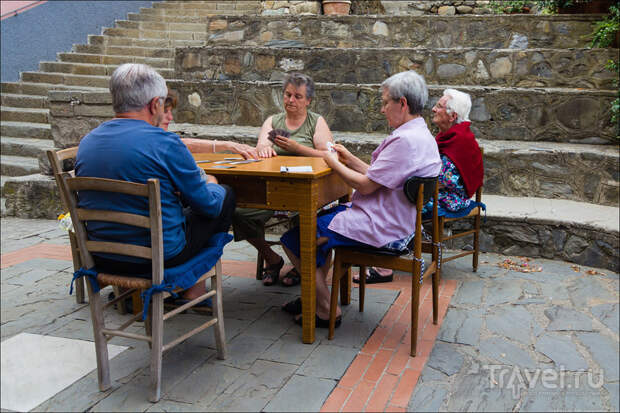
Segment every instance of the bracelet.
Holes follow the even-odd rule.
[[[216,153],[215,142],[216,141],[212,140],[212,152],[215,153]]]

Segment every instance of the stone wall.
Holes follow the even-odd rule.
[[[261,14],[264,16],[273,15],[290,15],[321,14],[321,1],[316,1],[291,0],[287,1],[262,1],[262,10]]]
[[[208,36],[207,45],[277,46],[282,47],[338,47],[342,48],[359,47],[420,47],[431,48],[480,47],[500,49],[511,48],[523,48],[526,43],[528,48],[555,48],[586,47],[589,43],[594,23],[600,17],[587,15],[571,16],[558,15],[550,16],[522,15],[490,16],[424,16],[420,17],[406,16],[361,16],[220,16],[207,18]]]
[[[558,89],[551,91],[540,89],[498,88],[468,86],[459,88],[471,94],[473,103],[471,115],[476,135],[481,139],[498,140],[544,141],[584,143],[615,143],[615,127],[610,123],[609,106],[615,95],[613,91],[585,90],[581,91]],[[222,125],[227,124],[260,126],[266,117],[282,110],[280,82],[194,81],[169,81],[169,87],[179,93],[179,105],[177,111],[177,122]],[[316,87],[316,95],[311,108],[324,116],[334,131],[387,132],[387,127],[383,116],[380,112],[379,85],[334,84],[318,83]],[[444,87],[430,86],[429,109],[441,95]]]
[[[514,49],[490,50],[464,48],[437,51],[428,49],[405,48],[393,49],[380,48],[364,49],[303,49],[252,47],[189,47],[176,49],[175,64],[175,77],[187,80],[281,80],[287,72],[298,71],[312,76],[315,82],[344,83],[380,83],[392,74],[411,69],[423,74],[428,83],[449,84],[471,84],[473,79],[477,85],[512,87],[578,87],[586,89],[613,89],[614,73],[604,68],[606,63],[617,55],[617,49],[594,49],[577,51],[561,49],[518,50]]]

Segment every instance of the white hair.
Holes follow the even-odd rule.
[[[128,63],[120,66],[114,71],[111,77],[109,89],[111,93],[113,106],[115,113],[122,113],[138,111],[145,107],[153,98],[157,98],[165,99],[168,93],[166,83],[163,77],[151,67],[143,64]]]
[[[423,77],[412,70],[401,72],[394,75],[383,81],[381,85],[383,89],[387,90],[390,97],[395,100],[399,100],[402,96],[406,98],[410,114],[421,114],[428,100],[428,89],[425,81]]]
[[[453,89],[447,89],[443,91],[443,96],[449,97],[446,103],[446,112],[449,114],[456,113],[457,117],[456,122],[457,124],[462,122],[469,121],[469,116],[472,104],[471,99],[469,94]]]

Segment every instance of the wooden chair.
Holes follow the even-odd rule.
[[[291,226],[292,217],[277,217],[279,218],[275,221],[265,225],[264,228],[265,231],[270,228],[280,225],[286,225],[289,229]],[[262,274],[264,269],[265,261],[261,253],[257,251],[256,268],[256,280],[262,280]],[[281,245],[281,243],[278,238],[278,240],[274,241],[265,240],[269,246],[277,245]]]
[[[74,161],[77,154],[78,146],[55,151],[47,149],[46,153],[52,169],[59,191],[62,205],[65,211],[69,211],[69,205],[64,193],[60,189],[60,173],[67,172],[74,177]],[[68,235],[71,249],[74,271],[78,270],[82,267],[76,238],[74,231],[68,231]],[[76,280],[76,303],[81,304],[86,302],[85,298],[84,279],[82,278]],[[132,295],[132,301],[134,313],[140,312],[140,300],[139,293]],[[120,314],[127,314],[127,309],[124,300],[116,304]],[[117,287],[113,287],[115,296],[120,296],[120,289]],[[68,161],[72,161],[69,166],[66,165]]]
[[[479,236],[482,212],[481,207],[477,206],[466,216],[458,218],[450,218],[443,216],[438,216],[439,236],[439,241],[443,248],[445,242],[451,240],[472,235],[473,235],[473,249],[470,251],[466,251],[446,257],[445,254],[441,254],[442,265],[446,262],[457,259],[464,256],[473,255],[472,260],[472,267],[474,272],[477,271],[479,259]],[[455,222],[465,220],[473,220],[473,229],[450,234],[447,237],[444,233],[444,227],[446,223]],[[482,186],[476,190],[475,200],[478,204],[482,202]],[[483,155],[483,148],[480,147],[481,155]]]
[[[105,324],[103,310],[116,302],[123,299],[137,290],[148,290],[151,286],[161,284],[164,279],[163,245],[160,192],[158,179],[149,179],[147,185],[99,178],[71,177],[66,173],[61,173],[61,188],[68,203],[74,226],[82,264],[86,270],[94,267],[92,252],[120,254],[152,260],[152,279],[133,277],[102,273],[96,274],[96,280],[100,287],[111,285],[128,289],[108,303],[103,304],[99,292],[95,290],[90,282],[86,283],[89,299],[96,351],[99,387],[102,392],[110,388],[110,378],[107,341],[115,336],[119,336],[148,342],[151,347],[151,390],[150,401],[157,402],[161,395],[161,379],[162,353],[209,327],[214,325],[218,359],[226,359],[226,350],[222,304],[221,260],[210,270],[201,276],[197,282],[204,282],[208,277],[211,281],[211,289],[206,293],[164,314],[164,298],[170,294],[163,292],[155,292],[152,297],[149,314],[145,322],[146,335],[137,334],[123,331],[130,325],[141,318],[142,314],[135,315],[116,329],[110,328]],[[77,195],[78,191],[100,191],[146,197],[149,203],[149,216],[103,210],[84,209],[77,206]],[[151,237],[151,248],[124,243],[89,241],[84,223],[91,220],[118,223],[149,229]],[[213,296],[213,316],[201,325],[165,344],[163,342],[163,322]]]
[[[412,277],[411,346],[410,352],[411,356],[416,356],[418,325],[418,317],[420,286],[423,280],[432,274],[433,323],[437,325],[438,311],[438,296],[440,276],[440,268],[438,264],[439,252],[437,217],[437,205],[434,206],[433,215],[435,219],[432,231],[432,243],[423,241],[422,216],[422,208],[434,193],[435,200],[438,194],[437,177],[426,178],[412,177],[405,182],[404,190],[408,199],[416,208],[415,236],[410,245],[411,252],[399,255],[392,251],[380,248],[336,247],[335,253],[332,282],[330,310],[330,321],[328,339],[333,339],[335,325],[337,304],[339,289],[341,294],[341,302],[347,303],[345,291],[350,283],[350,271],[348,271],[351,266],[360,266],[359,301],[359,311],[363,312],[366,279],[364,275],[366,267],[375,266],[394,270],[410,272]],[[422,251],[432,253],[432,261],[423,267]]]

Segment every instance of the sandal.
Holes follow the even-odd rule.
[[[294,286],[300,284],[301,281],[301,277],[298,271],[293,267],[292,269],[283,276],[281,280],[281,284],[288,287]]]
[[[280,271],[284,265],[284,260],[285,259],[281,258],[280,262],[276,264],[264,268],[262,275],[263,285],[266,286],[271,286],[277,283],[279,279],[279,275]]]
[[[302,306],[301,299],[299,296],[298,298],[294,300],[287,303],[281,307],[283,312],[284,311],[293,315],[297,315],[302,313]]]
[[[317,315],[315,317],[315,327],[318,328],[329,328],[329,319],[326,320],[321,318]],[[338,316],[335,320],[335,328],[338,328],[341,324],[342,320],[342,316]],[[300,316],[294,320],[295,323],[301,326],[302,324],[302,317]]]
[[[366,284],[371,284],[391,282],[393,281],[393,273],[387,276],[383,276],[378,273],[375,269],[371,267],[369,270],[369,274],[366,277]],[[359,278],[353,278],[353,282],[357,284],[361,283],[360,282]]]

